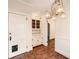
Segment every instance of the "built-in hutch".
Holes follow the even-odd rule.
[[[34,47],[39,45],[42,44],[41,33],[40,20],[32,19],[32,42],[33,42],[32,46]]]

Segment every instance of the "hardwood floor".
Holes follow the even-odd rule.
[[[55,42],[54,44],[55,40],[50,40],[48,46],[47,47],[43,45],[37,46],[39,47],[34,47],[33,50],[27,53],[22,54],[15,57],[9,59],[69,59],[60,54],[56,52],[55,52],[54,48],[55,50]]]

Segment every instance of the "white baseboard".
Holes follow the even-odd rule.
[[[62,51],[58,49],[55,49],[55,51],[63,55],[68,58],[70,58],[70,56]]]
[[[43,43],[44,46],[47,46],[49,44],[47,43]]]

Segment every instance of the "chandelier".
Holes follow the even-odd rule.
[[[55,0],[50,6],[50,11],[47,12],[46,17],[48,19],[53,18],[54,20],[57,16],[61,16],[64,17],[64,11],[63,4],[63,0]],[[51,0],[49,0],[49,1],[50,1]]]

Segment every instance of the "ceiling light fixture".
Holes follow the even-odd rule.
[[[49,19],[50,18],[55,19],[55,17],[59,16],[64,17],[65,15],[64,9],[63,6],[63,0],[55,0],[51,5],[51,1],[49,0],[50,7],[51,9],[50,8],[50,13],[49,12],[49,10],[47,15],[46,18]],[[50,15],[48,15],[49,13]]]

